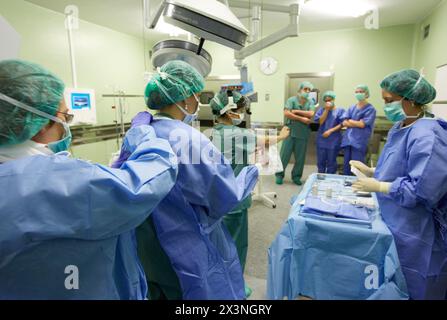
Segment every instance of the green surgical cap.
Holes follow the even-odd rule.
[[[203,76],[193,67],[187,63],[179,60],[175,60],[169,62],[162,66],[160,70],[154,75],[146,87],[145,94],[146,103],[149,108],[154,110],[158,110],[166,106],[182,101],[203,90],[205,85]]]
[[[220,116],[221,115],[221,111],[229,104],[229,97],[227,92],[226,91],[222,91],[216,95],[215,96],[211,101],[210,104],[213,114],[216,115]],[[238,92],[233,90],[232,94],[234,103],[236,103],[236,104],[240,101],[243,96]],[[236,108],[233,109],[237,109],[237,106]]]
[[[323,100],[324,102],[327,97],[333,98],[331,99],[334,100],[336,99],[336,93],[333,91],[328,91],[324,93],[323,98]]]
[[[307,81],[305,81],[301,83],[299,89],[300,90],[304,89],[305,88],[310,88],[310,90],[314,90],[314,86],[311,82]]]
[[[433,101],[436,97],[436,90],[425,78],[421,76],[419,72],[415,70],[407,69],[391,74],[384,79],[381,84],[381,88],[391,93],[393,93],[412,101],[416,102],[417,104],[424,105]]]
[[[362,90],[366,93],[367,97],[370,97],[370,91],[368,86],[363,84],[359,85],[355,88],[357,89],[355,90],[360,89]]]
[[[39,65],[24,61],[18,60],[5,60],[0,62],[0,93],[48,114],[55,116],[61,102],[63,100],[65,87],[63,81]],[[0,146],[14,145],[22,143],[34,137],[43,127],[49,123],[49,120],[40,116],[23,109],[15,106],[5,101],[0,100]]]

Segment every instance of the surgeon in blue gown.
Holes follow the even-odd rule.
[[[254,166],[247,166],[235,177],[231,165],[206,136],[190,125],[197,119],[199,108],[198,94],[204,89],[204,79],[193,67],[183,61],[171,61],[164,65],[152,78],[148,84],[145,93],[148,107],[158,111],[151,124],[157,135],[170,143],[178,159],[179,171],[175,186],[169,194],[158,206],[147,221],[138,230],[138,250],[148,277],[151,296],[156,299],[229,300],[245,298],[244,282],[241,265],[234,241],[222,222],[223,217],[250,195],[257,181],[258,169]]]
[[[0,200],[0,299],[36,299],[41,300],[84,299],[145,299],[147,295],[146,279],[137,255],[135,228],[141,224],[173,187],[177,171],[171,147],[164,140],[158,139],[150,126],[138,125],[131,129],[126,137],[124,144],[129,160],[119,169],[111,169],[104,166],[70,158],[66,151],[71,141],[70,127],[66,124],[72,119],[63,99],[64,85],[61,80],[40,66],[24,61],[8,60],[0,62],[0,189],[2,193]]]
[[[380,158],[376,169],[370,168],[360,162],[354,161],[350,163],[371,178],[361,179],[353,185],[355,190],[371,192],[377,192],[380,207],[383,218],[393,234],[411,299],[447,299],[447,121],[436,118],[427,111],[426,105],[435,99],[436,91],[428,81],[416,70],[404,70],[386,77],[381,84],[385,106],[384,110],[387,118],[395,123],[389,133],[387,143]]]

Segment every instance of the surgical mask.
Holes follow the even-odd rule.
[[[196,112],[193,114],[188,113],[186,110],[177,104],[176,105],[179,109],[185,116],[183,120],[183,122],[187,124],[191,124],[195,121],[197,120],[200,110],[200,103],[198,99],[194,93],[194,96],[196,100],[198,103]]]
[[[356,93],[355,96],[358,101],[364,101],[366,98],[366,94],[364,93]]]
[[[236,115],[240,118],[237,119],[231,118],[233,125],[236,126],[240,125],[244,120],[245,118],[245,114],[241,114],[232,112],[230,112],[231,114]]]
[[[308,92],[304,92],[300,94],[301,97],[305,99],[308,99],[309,97],[309,93]]]
[[[408,119],[415,119],[419,118],[419,114],[418,116],[409,116],[404,112],[402,104],[403,98],[402,100],[389,103],[385,104],[384,111],[387,118],[389,120],[395,123]]]
[[[68,150],[72,142],[72,136],[70,128],[65,122],[61,121],[59,123],[63,125],[65,132],[65,137],[60,140],[54,142],[48,143],[48,148],[56,154]]]
[[[10,97],[0,93],[0,100],[3,100],[22,109],[26,110],[30,112],[58,123],[64,127],[65,133],[64,137],[60,140],[52,142],[47,145],[50,150],[55,153],[63,152],[68,150],[71,144],[72,140],[72,136],[71,131],[67,123],[56,117],[41,111],[33,107],[29,106]]]

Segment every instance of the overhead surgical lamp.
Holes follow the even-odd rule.
[[[199,54],[205,40],[213,41],[236,50],[240,50],[244,47],[248,37],[249,32],[234,14],[228,6],[216,0],[164,0],[157,11],[150,25],[151,30],[155,28],[161,16],[163,16],[165,22],[189,32],[195,35],[201,39],[198,52]]]
[[[205,49],[201,49],[198,55],[199,46],[188,41],[173,39],[158,42],[153,48],[152,63],[155,68],[161,67],[166,63],[173,60],[180,60],[186,62],[194,67],[205,78],[210,74],[212,66],[212,57]]]

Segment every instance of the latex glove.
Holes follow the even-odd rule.
[[[112,164],[112,168],[120,168],[127,160],[131,155],[138,147],[139,145],[156,137],[155,130],[151,127],[142,127],[140,128],[136,127],[130,129],[125,136],[119,158]],[[138,126],[146,124],[141,122]]]
[[[369,192],[378,192],[382,193],[389,194],[391,186],[391,183],[379,181],[373,178],[363,178],[353,183],[352,187],[354,191]]]
[[[110,166],[113,168],[121,168],[121,167],[127,160],[130,156],[131,155],[130,151],[125,150],[121,150],[120,153],[119,158],[113,162],[114,163]]]
[[[148,125],[152,123],[153,117],[149,112],[140,112],[132,119],[131,126],[133,128],[142,125]]]
[[[357,168],[357,169],[368,177],[373,177],[375,170],[374,168],[371,168],[359,161],[352,160],[349,162],[350,166]]]

